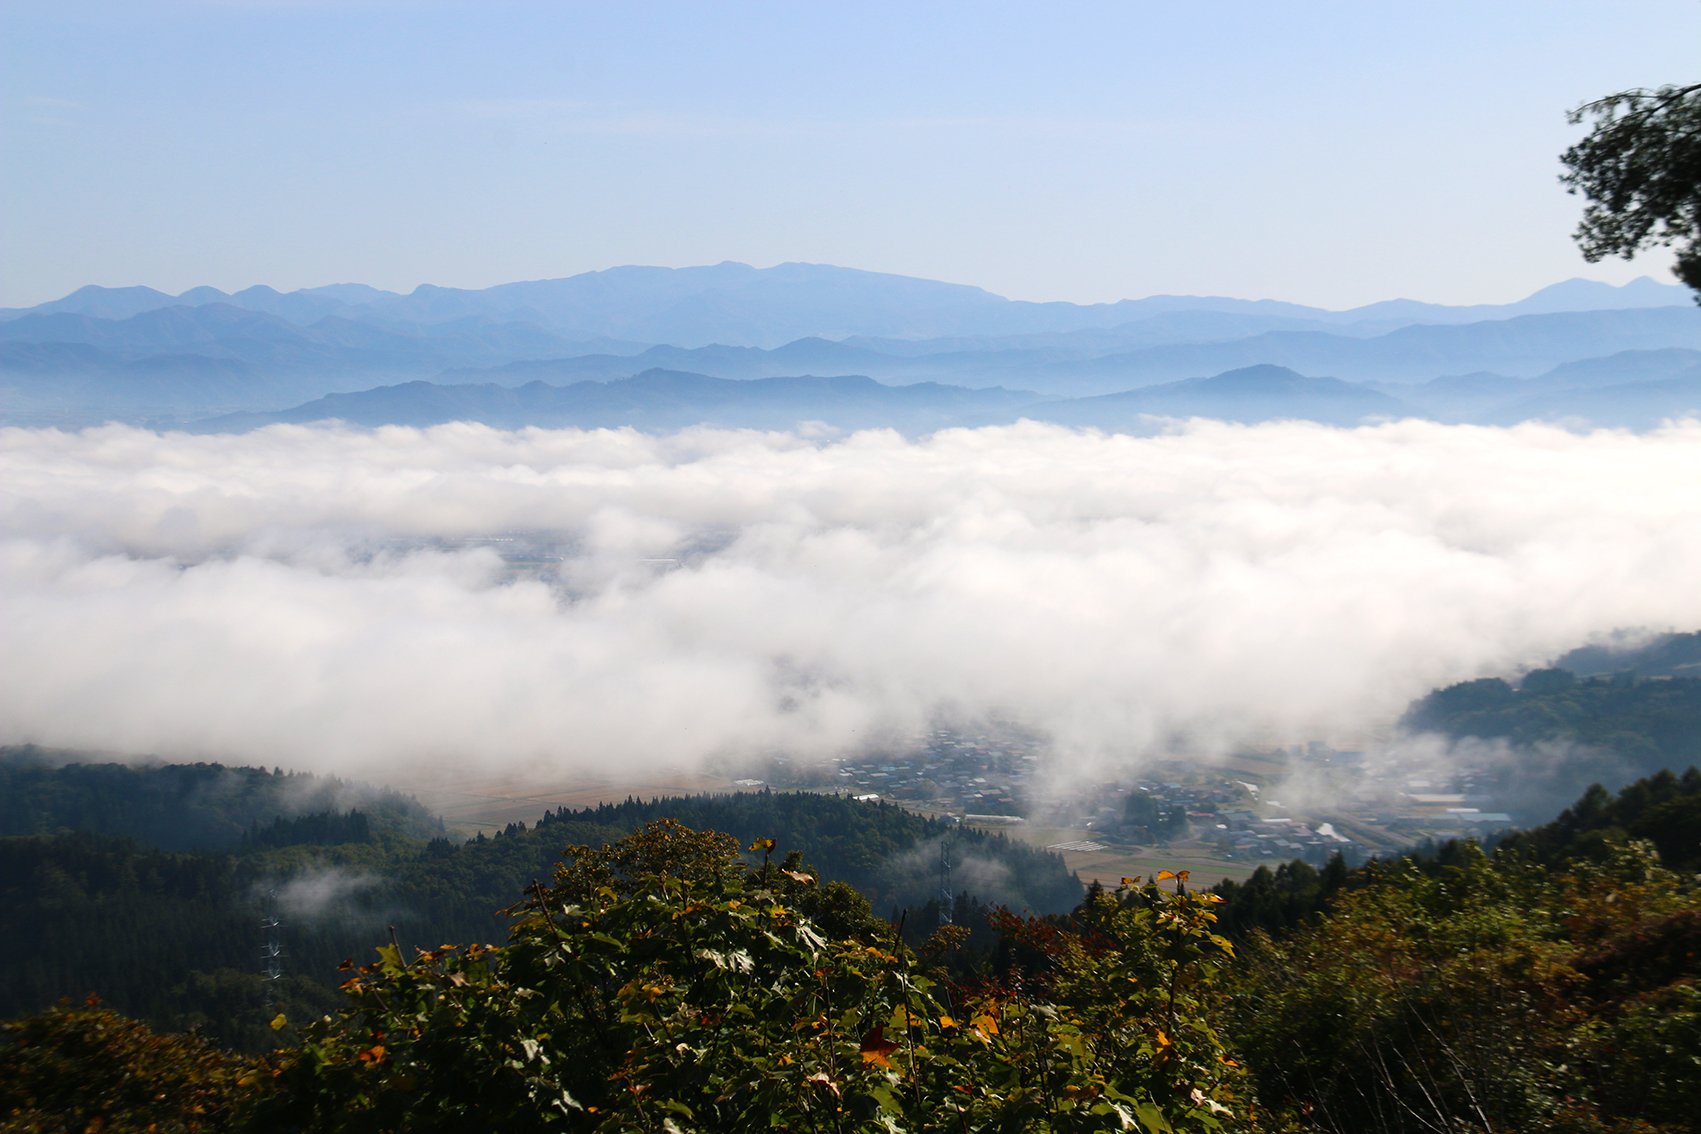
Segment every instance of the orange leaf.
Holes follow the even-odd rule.
[[[876,1026],[861,1039],[860,1054],[865,1062],[877,1063],[888,1068],[892,1067],[888,1056],[900,1046],[897,1042],[884,1038],[883,1026]]]

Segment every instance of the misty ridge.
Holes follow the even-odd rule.
[[[133,839],[168,850],[202,850],[252,842],[256,845],[287,845],[293,842],[335,842],[363,837],[352,833],[333,835],[322,827],[295,829],[298,821],[328,814],[348,813],[359,817],[362,831],[374,826],[425,838],[443,834],[443,823],[412,798],[390,789],[308,773],[216,764],[172,765],[134,753],[71,753],[27,745],[0,749],[0,829],[11,835],[47,836],[86,828]]]
[[[207,287],[172,296],[146,288],[84,288],[60,300],[0,315],[0,373],[7,423],[75,427],[112,421],[217,431],[332,419],[365,426],[476,421],[498,426],[793,429],[810,422],[839,431],[888,426],[912,434],[1029,419],[1121,431],[1151,431],[1167,418],[1302,419],[1341,425],[1406,417],[1507,426],[1527,419],[1644,430],[1701,408],[1701,317],[1685,290],[1644,279],[1619,287],[1572,279],[1512,304],[1453,308],[1398,299],[1339,313],[1274,301],[1167,296],[1092,305],[1009,301],[972,287],[805,263],[758,269],[732,263],[693,269],[625,268],[472,291],[423,286],[407,297],[353,284],[282,293],[260,286],[229,295]]]
[[[313,866],[284,879],[267,879],[254,884],[249,899],[257,905],[272,903],[281,915],[296,922],[310,925],[327,921],[371,930],[395,921],[407,912],[395,907],[371,904],[368,897],[386,881],[382,877],[367,872],[336,867]]]

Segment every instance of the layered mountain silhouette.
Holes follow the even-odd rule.
[[[226,415],[195,425],[199,432],[241,431],[275,423],[303,423],[334,420],[357,426],[404,425],[421,427],[465,420],[507,429],[525,427],[632,428],[663,433],[697,425],[784,431],[814,424],[841,430],[892,427],[914,432],[1015,417],[1012,411],[1040,400],[1034,392],[955,387],[929,383],[890,387],[863,376],[728,379],[656,368],[611,382],[583,381],[562,387],[537,380],[517,387],[487,383],[451,385],[415,382],[347,394],[334,394],[285,411]]]
[[[1543,289],[1515,304],[1453,307],[1397,299],[1340,312],[1277,301],[1188,296],[1156,296],[1107,304],[1038,303],[1009,300],[976,287],[826,265],[789,263],[765,269],[729,262],[683,269],[627,266],[551,280],[518,282],[477,290],[422,286],[406,296],[352,283],[282,293],[261,285],[230,294],[202,286],[174,296],[146,287],[104,288],[91,286],[28,310],[0,309],[0,319],[36,314],[68,313],[118,319],[166,307],[221,303],[309,325],[332,313],[361,321],[423,326],[471,318],[530,323],[571,339],[609,338],[690,346],[714,343],[773,347],[804,337],[882,336],[905,340],[968,336],[1005,336],[1108,328],[1176,312],[1206,313],[1320,326],[1366,324],[1377,333],[1410,323],[1471,322],[1553,312],[1675,305],[1689,302],[1685,289],[1641,279],[1620,287],[1575,279]],[[1242,325],[1241,335],[1278,327]]]
[[[1249,422],[1297,418],[1350,426],[1371,418],[1409,415],[1408,407],[1386,394],[1329,378],[1308,378],[1281,367],[1267,365],[1119,394],[1083,399],[1047,399],[1029,391],[967,388],[929,383],[889,387],[864,376],[822,378],[809,376],[739,380],[657,369],[610,382],[584,381],[562,387],[537,380],[518,387],[489,384],[443,385],[417,382],[322,398],[288,410],[261,414],[232,414],[197,424],[202,431],[239,431],[277,423],[304,423],[333,420],[356,426],[405,425],[421,427],[467,420],[505,429],[528,425],[587,428],[633,427],[645,431],[670,431],[696,425],[777,430],[814,426],[844,431],[883,426],[917,434],[952,426],[979,426],[1028,420],[1120,430],[1149,430],[1160,426],[1154,419],[1202,416]]]
[[[1509,425],[1535,420],[1590,427],[1614,427],[1638,430],[1653,429],[1669,419],[1701,419],[1701,365],[1677,376],[1655,381],[1623,383],[1589,389],[1573,389],[1536,395],[1487,412],[1479,417],[1484,424]]]
[[[1068,400],[1035,408],[1038,419],[1069,425],[1114,429],[1137,429],[1153,416],[1176,418],[1205,417],[1248,423],[1286,419],[1301,419],[1351,427],[1369,419],[1413,416],[1414,410],[1401,400],[1370,388],[1328,377],[1308,377],[1281,366],[1262,364],[1229,371],[1215,376],[1156,385],[1119,393]]]
[[[1516,378],[1491,372],[1439,377],[1423,383],[1404,385],[1370,385],[1400,399],[1427,415],[1443,421],[1505,424],[1531,419],[1556,420],[1561,419],[1598,420],[1600,424],[1643,428],[1665,418],[1685,416],[1694,408],[1674,393],[1682,386],[1655,387],[1675,394],[1671,397],[1632,396],[1631,387],[1683,378],[1701,368],[1701,351],[1679,348],[1628,351],[1561,364],[1534,378]],[[1605,393],[1582,398],[1582,391],[1620,389],[1620,394]],[[1585,405],[1595,408],[1596,418],[1582,412]]]
[[[986,407],[964,399],[902,415],[901,427],[1009,410],[996,391],[1031,391],[1029,405],[1075,403],[1073,423],[1123,428],[1152,416],[1207,414],[1245,421],[1300,415],[1333,422],[1416,413],[1447,421],[1501,421],[1520,414],[1579,423],[1648,423],[1689,409],[1685,373],[1701,350],[1701,314],[1686,290],[1641,280],[1620,288],[1574,279],[1501,307],[1444,307],[1401,300],[1340,312],[1265,300],[1163,296],[1096,305],[1016,302],[966,286],[805,263],[760,270],[731,263],[693,269],[626,268],[472,291],[424,286],[405,296],[353,283],[284,293],[260,286],[232,294],[200,287],[174,297],[148,288],[87,288],[27,311],[0,312],[0,421],[75,426],[108,420],[188,423],[235,413],[274,413],[365,390],[397,406],[395,388],[442,402],[425,388],[577,388],[588,382],[630,392],[624,380],[658,371],[727,380],[855,376],[885,389],[921,385],[989,392]],[[799,386],[788,406],[751,421],[822,419]],[[840,393],[816,386],[822,405],[857,423]],[[864,406],[922,406],[926,398],[865,395]],[[555,402],[509,398],[511,421]],[[1639,390],[1579,399],[1569,392],[1635,384]],[[628,403],[629,424],[665,418]],[[742,393],[727,405],[763,401]],[[646,396],[668,397],[651,381]]]
[[[237,359],[282,373],[317,367],[361,371],[416,367],[443,368],[446,360],[461,358],[461,364],[509,359],[518,354],[582,352],[598,345],[574,343],[526,323],[459,323],[433,327],[430,335],[394,330],[377,324],[328,315],[307,327],[277,316],[219,303],[195,306],[175,305],[116,320],[69,312],[33,313],[0,324],[0,343],[54,342],[92,345],[128,360],[162,352]]]
[[[1303,420],[1348,427],[1377,421],[1440,416],[1368,385],[1304,375],[1266,363],[1215,375],[1085,398],[1059,398],[999,387],[976,389],[933,383],[889,386],[863,376],[732,379],[656,368],[627,378],[556,385],[537,380],[522,385],[407,383],[321,398],[283,411],[231,413],[192,424],[196,432],[241,432],[270,425],[333,422],[359,427],[394,425],[424,427],[472,421],[498,428],[630,428],[662,433],[695,426],[815,432],[887,428],[918,435],[944,428],[1011,424],[1024,420],[1121,432],[1150,433],[1175,419],[1206,418],[1251,424],[1277,420]],[[1513,400],[1492,405],[1471,419],[1494,425],[1540,420],[1569,424],[1647,429],[1673,418],[1701,416],[1701,364],[1668,379],[1600,386],[1558,388],[1542,379],[1524,381],[1484,375],[1509,386]]]
[[[633,357],[598,355],[510,363],[475,375],[493,381],[604,379],[632,373],[635,367],[658,366],[726,377],[765,377],[804,370],[857,373],[897,382],[926,380],[1027,386],[1058,395],[1093,395],[1268,363],[1360,381],[1415,382],[1452,372],[1482,369],[1512,375],[1537,375],[1565,362],[1636,349],[1701,348],[1701,310],[1692,306],[1527,316],[1465,325],[1410,326],[1368,338],[1317,332],[1274,331],[1226,342],[1173,344],[1080,359],[1037,348],[1010,348],[894,356],[869,343],[804,339],[770,351],[717,345],[693,349],[657,345]],[[476,377],[472,371],[456,371],[447,376],[462,379]]]

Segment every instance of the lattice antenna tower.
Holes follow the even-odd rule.
[[[941,840],[939,911],[939,922],[941,927],[953,925],[954,894],[951,881],[951,866],[949,850],[950,842],[950,831]]]
[[[281,998],[281,981],[283,974],[283,961],[286,955],[281,939],[282,922],[277,913],[276,889],[267,889],[264,910],[259,922],[262,935],[262,943],[260,947],[261,973],[264,984],[265,1005],[269,1011]]]

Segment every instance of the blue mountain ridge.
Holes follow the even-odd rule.
[[[1528,400],[1530,413],[1559,414],[1567,388],[1671,380],[1701,346],[1701,313],[1682,290],[1644,280],[1619,289],[1576,279],[1499,308],[1445,308],[1399,300],[1341,313],[1269,301],[1161,296],[1109,305],[1017,304],[976,288],[816,265],[755,269],[731,263],[696,269],[627,268],[474,291],[422,287],[407,297],[351,283],[287,294],[260,286],[231,295],[204,287],[173,298],[147,288],[89,289],[0,321],[0,419],[16,424],[81,425],[103,420],[187,421],[308,404],[327,395],[410,385],[519,387],[614,383],[655,370],[728,380],[852,374],[885,386],[909,385],[1034,391],[1033,400],[1092,400],[1078,412],[1107,421],[1158,413],[1295,414],[1333,421],[1416,412],[1445,420],[1482,420]],[[1268,383],[1207,404],[1208,389],[1185,384],[1263,365],[1300,375],[1333,375],[1353,391]],[[700,346],[654,345],[621,335],[688,309],[728,333]],[[914,327],[999,312],[1001,331],[923,339],[875,334],[901,311]],[[856,335],[809,334],[768,346],[737,341],[759,316],[767,334],[794,319]],[[1647,390],[1642,421],[1679,396],[1680,384]],[[1599,310],[1520,312],[1586,302],[1603,304]],[[564,323],[599,334],[576,339],[559,332]],[[1611,403],[1596,398],[1586,420],[1596,420]],[[1183,385],[1135,398],[1130,390]]]
[[[1216,375],[1087,398],[1046,398],[1033,392],[999,387],[976,389],[929,383],[889,387],[864,376],[733,379],[658,369],[607,382],[588,380],[563,386],[534,381],[522,385],[410,383],[324,397],[284,411],[232,413],[192,424],[195,432],[242,432],[272,424],[334,422],[361,428],[395,425],[422,427],[468,421],[498,428],[632,428],[648,432],[669,432],[694,426],[767,430],[892,428],[914,436],[945,428],[1011,424],[1025,420],[1119,432],[1147,433],[1163,428],[1166,420],[1200,417],[1246,423],[1300,419],[1338,426],[1433,415],[1371,387],[1324,377],[1308,377],[1279,366],[1257,365]],[[1654,382],[1552,392],[1521,416],[1501,405],[1484,419],[1509,424],[1516,420],[1543,419],[1648,428],[1701,406],[1701,364],[1677,377]]]
[[[281,292],[260,284],[229,295],[211,287],[195,287],[175,297],[148,287],[87,287],[29,309],[0,309],[0,321],[36,314],[68,313],[119,319],[166,307],[221,303],[310,325],[330,313],[364,322],[428,325],[470,318],[529,323],[571,339],[605,338],[686,346],[721,344],[773,347],[804,337],[876,336],[905,341],[962,336],[1015,336],[1110,328],[1169,314],[1191,312],[1336,326],[1363,324],[1373,333],[1410,323],[1457,323],[1563,311],[1678,305],[1689,302],[1688,290],[1642,278],[1620,287],[1575,278],[1543,289],[1514,304],[1455,307],[1398,299],[1338,312],[1281,301],[1166,295],[1094,304],[1010,300],[976,287],[827,265],[788,263],[761,269],[733,262],[677,269],[629,265],[557,279],[517,282],[478,290],[422,285],[406,296],[354,283]]]

